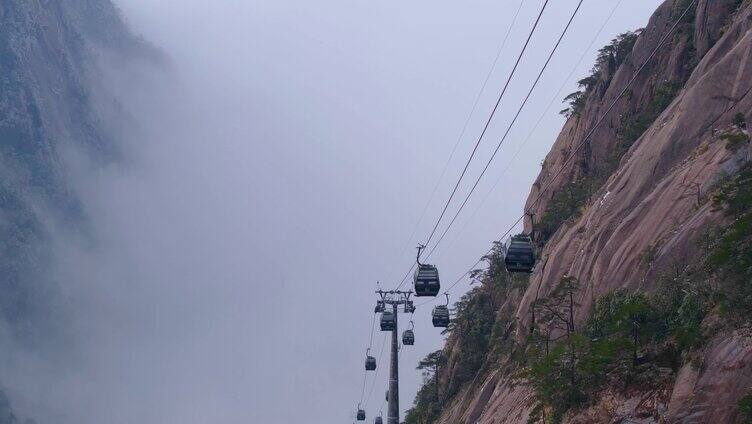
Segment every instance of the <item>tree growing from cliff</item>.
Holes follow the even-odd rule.
[[[564,102],[569,104],[569,107],[563,109],[560,113],[568,118],[574,115],[579,116],[593,90],[600,81],[602,81],[604,76],[610,77],[619,65],[625,62],[631,53],[635,43],[642,29],[639,29],[633,32],[626,32],[621,34],[615,38],[607,45],[600,49],[594,66],[591,70],[590,75],[578,81],[578,90],[568,95],[564,98]]]
[[[576,331],[575,311],[579,304],[574,300],[580,285],[576,278],[564,276],[548,296],[535,302],[533,307],[536,312],[537,322],[533,324],[534,329],[531,336],[529,345],[531,361],[526,371],[525,375],[534,387],[542,404],[551,407],[555,420],[568,409],[583,402],[585,398],[582,388],[578,365],[584,356],[587,343],[583,336]],[[535,409],[544,413],[544,406]]]
[[[442,409],[442,404],[440,388],[440,372],[447,362],[446,356],[442,350],[438,350],[429,354],[420,361],[417,369],[422,372],[424,379],[424,383],[417,393],[414,403],[414,407],[407,411],[406,416],[405,423],[410,424],[429,424],[435,422],[438,418]]]
[[[422,371],[423,376],[425,381],[434,380],[435,384],[435,398],[436,402],[440,402],[440,397],[439,380],[438,376],[441,368],[446,365],[446,359],[443,350],[438,350],[429,354],[420,361],[417,367],[418,370]]]

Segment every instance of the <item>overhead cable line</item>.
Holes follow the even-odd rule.
[[[373,339],[375,324],[375,319],[376,315],[375,312],[372,316],[372,323],[370,335],[369,348],[372,348]]]
[[[450,247],[455,243],[460,234],[464,232],[468,225],[474,218],[501,181],[524,147],[538,129],[552,107],[560,97],[562,93],[587,56],[587,55],[602,33],[607,25],[609,23],[624,0],[619,0],[614,6],[606,19],[592,39],[588,47],[584,50],[577,63],[572,69],[569,74],[564,80],[560,88],[552,97],[546,108],[526,137],[518,147],[511,159],[509,160],[489,191],[485,194],[479,205],[474,210],[470,217],[463,225],[460,229]]]
[[[369,370],[365,369],[361,394],[360,401],[359,403],[362,403],[365,394],[365,390],[367,382],[368,371]],[[374,312],[372,319],[372,324],[370,334],[369,346],[368,351],[372,348],[373,339],[375,324],[375,319],[376,315]]]
[[[543,14],[550,0],[545,0],[532,28],[509,76],[487,120],[481,133],[478,138],[469,158],[468,159],[444,207],[425,244],[428,245],[432,239],[450,203],[457,191],[459,186],[467,171],[484,136],[487,131],[494,116],[515,74],[527,48],[541,20]]]
[[[371,388],[369,389],[369,393],[365,400],[364,407],[365,405],[366,409],[372,395],[379,372],[381,368],[381,361],[386,344],[387,338],[387,333],[385,333],[383,339],[382,346],[377,360],[378,362],[377,368],[374,377],[372,381]]]
[[[439,177],[436,182],[427,202],[424,207],[420,216],[399,256],[402,256],[410,245],[422,222],[430,205],[435,197],[439,187],[458,148],[460,143],[464,137],[470,122],[475,113],[480,100],[484,92],[502,53],[507,43],[509,37],[524,4],[525,0],[521,0],[519,5],[507,30],[501,44],[481,86],[476,96],[469,113],[464,123],[460,133],[448,158]]]
[[[367,371],[364,375],[362,387],[360,400],[359,404],[363,402],[364,394],[365,396],[365,391],[367,380]]]
[[[507,80],[488,118],[480,135],[477,140],[471,153],[450,195],[425,244],[428,245],[432,239],[451,202],[457,191],[461,182],[465,175],[492,120],[514,76],[535,32],[537,29],[543,14],[550,0],[545,0],[537,17],[519,54]],[[405,282],[415,264],[414,263],[397,287],[398,290]]]
[[[684,11],[676,21],[661,38],[656,47],[637,70],[627,84],[623,89],[584,137],[561,166],[554,176],[548,180],[548,183],[544,184],[531,205],[534,206],[538,203],[551,184],[560,175],[582,147],[593,135],[597,129],[614,108],[618,102],[635,82],[637,78],[652,60],[658,52],[663,46],[692,8],[697,2],[697,0],[692,0]],[[475,268],[483,259],[486,256],[492,252],[493,246],[471,266],[469,270],[462,274],[446,291],[451,291],[464,277],[473,272]],[[501,240],[512,232],[517,225],[524,219],[525,215],[523,213],[510,228],[497,239]],[[432,299],[416,306],[418,306],[433,302],[436,299]]]
[[[585,0],[580,0],[578,4],[547,58],[536,78],[501,139],[468,193],[453,217],[427,256],[429,258],[444,238],[455,221],[464,208],[499,151],[504,142],[507,138],[529,100],[539,83],[548,66],[552,60],[561,43],[569,30],[582,5]]]

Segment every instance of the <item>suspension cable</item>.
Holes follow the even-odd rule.
[[[506,130],[486,164],[455,214],[427,256],[429,258],[444,238],[455,221],[464,208],[499,151],[502,145],[507,138],[529,100],[534,92],[547,68],[570,28],[575,18],[580,10],[584,0],[580,0],[565,27],[551,51],[546,61],[542,67],[535,80]]]
[[[466,173],[484,136],[487,131],[494,116],[517,70],[534,34],[538,27],[544,12],[550,0],[545,0],[538,14],[534,23],[510,73],[491,113],[487,120],[481,133],[477,140],[475,145],[448,199],[425,244],[428,245],[433,237],[450,204],[458,189],[460,184]],[[411,267],[400,282],[395,290],[399,290],[405,282],[415,266],[413,263]]]
[[[374,331],[375,326],[376,314],[375,312],[372,317],[372,324],[371,328],[369,345],[369,349],[372,348]]]
[[[420,216],[399,256],[402,256],[410,245],[422,222],[430,205],[435,197],[441,182],[444,178],[451,162],[460,144],[466,133],[470,122],[476,111],[480,100],[497,65],[502,52],[506,45],[512,30],[517,20],[525,1],[521,0],[519,5],[506,32],[502,42],[479,90],[472,105],[471,109],[463,125],[459,135],[439,177],[436,182],[427,202],[424,207]],[[408,273],[412,271],[412,268]]]
[[[470,217],[463,225],[457,233],[454,240],[449,246],[450,249],[459,237],[464,232],[468,225],[474,218],[501,181],[524,147],[538,129],[552,107],[560,97],[566,87],[583,62],[605,28],[612,19],[618,9],[624,0],[619,0],[610,11],[610,13],[590,42],[588,46],[583,52],[578,61],[573,67],[568,75],[564,80],[558,91],[552,97],[545,110],[540,116],[533,127],[528,133],[526,137],[518,147],[514,154],[508,162],[490,189],[484,196],[480,203],[474,210]]]
[[[362,386],[360,401],[359,403],[362,403],[364,398],[366,385],[367,383],[368,370],[366,368],[364,371],[363,383]],[[374,330],[375,326],[375,319],[376,315],[374,312],[372,319],[372,324],[370,333],[370,337],[368,350],[369,352],[372,347]]]
[[[635,82],[637,78],[652,60],[658,52],[665,44],[669,37],[676,29],[698,0],[692,0],[688,6],[676,21],[661,38],[656,47],[637,70],[624,88],[614,100],[572,152],[565,162],[561,166],[557,173],[544,184],[531,205],[535,206],[540,200],[546,191],[572,160],[575,155],[592,136],[597,129],[614,108],[618,102]],[[492,247],[454,282],[446,291],[449,292],[466,276],[471,273],[484,257],[492,252]],[[522,214],[508,230],[499,237],[500,240],[507,236],[524,218],[526,214]],[[435,298],[419,305],[433,302]]]
[[[635,82],[637,78],[647,66],[651,62],[658,52],[665,44],[669,37],[677,28],[692,8],[696,5],[697,0],[692,0],[685,10],[671,27],[667,31],[660,40],[656,47],[637,70],[627,84],[589,131],[576,147],[554,175],[548,179],[548,183],[544,183],[541,189],[534,199],[531,206],[535,206],[539,202],[543,195],[553,183],[563,172],[579,151],[592,137],[599,126],[603,123],[605,119],[615,107],[618,102]],[[437,228],[447,209],[449,204],[457,189],[462,178],[463,178],[479,144],[497,108],[513,74],[517,67],[522,56],[521,54],[509,79],[491,115],[471,155],[470,159],[466,165],[451,195],[429,237],[427,244],[432,238]],[[473,272],[475,268],[483,259],[487,255],[493,251],[493,246],[479,259],[452,284],[446,291],[448,293],[464,279],[464,277]],[[523,49],[523,53],[527,46],[549,0],[546,0],[529,37]],[[519,217],[499,239],[506,237],[524,218],[525,214]],[[376,374],[370,389],[366,404],[369,402],[375,386]],[[383,351],[386,344],[386,336],[385,334],[379,358],[379,362],[383,355]],[[422,305],[433,302],[435,298],[419,304]],[[583,1],[581,0],[577,8],[578,11]],[[398,287],[398,288],[405,282],[406,276]],[[572,23],[570,18],[567,28]],[[561,41],[560,37],[557,47]],[[377,374],[379,369],[381,367],[377,367]],[[429,255],[433,252],[433,248]]]
[[[373,392],[378,375],[381,368],[381,361],[386,344],[387,338],[387,334],[385,333],[383,338],[382,345],[379,355],[377,359],[377,368],[372,382],[371,387],[365,401],[365,407],[367,407]]]
[[[428,245],[432,239],[452,200],[473,159],[482,140],[487,131],[494,116],[517,70],[534,34],[537,29],[543,14],[550,0],[545,0],[539,13],[521,51],[518,56],[514,66],[488,118],[480,135],[477,140],[475,145],[444,207],[427,240],[424,244]]]

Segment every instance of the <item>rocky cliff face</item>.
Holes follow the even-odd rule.
[[[512,344],[524,345],[534,323],[533,304],[551,295],[565,275],[580,281],[573,295],[575,322],[584,323],[598,299],[617,290],[655,293],[661,276],[671,272],[680,273],[701,256],[711,230],[733,222],[711,200],[720,183],[741,170],[752,158],[745,126],[735,121],[740,116],[752,117],[752,3],[738,0],[702,0],[680,24],[674,37],[661,49],[587,143],[577,151],[578,143],[621,92],[689,2],[678,0],[667,0],[655,13],[640,35],[627,36],[604,51],[594,74],[582,82],[583,91],[575,96],[570,115],[552,148],[533,187],[526,208],[535,212],[540,261],[528,282],[507,291],[504,301],[497,306],[496,321]],[[569,411],[562,419],[567,422],[733,422],[739,418],[738,401],[752,388],[752,341],[744,328],[723,326],[693,353],[693,359],[682,361],[664,383],[625,390],[605,388],[596,400]],[[536,393],[510,358],[490,350],[476,375],[443,402],[440,423],[512,423],[544,420],[536,409]],[[452,365],[463,348],[458,335],[452,333],[444,350],[449,360],[438,380],[446,385],[454,378]],[[738,134],[737,144],[729,146],[730,133]]]
[[[102,52],[121,57],[143,56],[155,59],[157,54],[129,33],[116,9],[109,0],[5,0],[0,3],[0,277],[0,318],[10,334],[1,340],[2,344],[20,343],[32,346],[50,339],[51,327],[62,324],[56,301],[57,283],[49,271],[51,256],[49,241],[50,228],[55,225],[76,231],[85,229],[85,221],[75,195],[69,187],[62,157],[67,150],[76,149],[99,163],[112,160],[118,152],[118,133],[115,123],[127,119],[114,99],[108,96],[101,83],[97,59]],[[3,404],[0,422],[16,422],[2,394]]]

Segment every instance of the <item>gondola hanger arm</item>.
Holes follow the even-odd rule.
[[[422,244],[419,244],[417,248],[417,250],[416,263],[420,266],[424,265],[420,263],[420,257],[423,250],[426,246]]]

